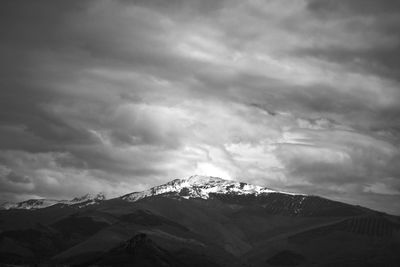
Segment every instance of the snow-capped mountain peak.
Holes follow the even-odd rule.
[[[218,177],[195,175],[185,179],[176,179],[162,185],[153,187],[151,189],[140,192],[135,192],[122,196],[121,198],[128,201],[134,202],[147,197],[165,194],[170,194],[186,198],[197,198],[208,199],[212,193],[217,194],[230,194],[243,195],[252,194],[256,195],[272,193],[284,193],[293,195],[293,193],[281,192],[264,187],[230,180],[226,180]]]
[[[98,200],[97,201],[105,200],[106,198],[104,194],[104,193],[101,192],[97,194],[91,194],[89,193],[82,196],[73,198],[71,201],[72,202],[76,203],[80,203],[82,202],[94,200],[94,201]]]
[[[106,199],[104,193],[99,193],[97,194],[86,194],[82,196],[73,198],[72,200],[68,200],[42,199],[31,199],[24,201],[16,203],[5,203],[1,205],[0,209],[39,209],[49,207],[54,205],[59,204],[70,206],[74,205],[76,207],[81,208],[86,206],[95,204]]]
[[[44,208],[57,204],[61,203],[63,200],[46,199],[30,199],[28,200],[16,203],[7,202],[7,203],[2,204],[0,209],[37,209]]]
[[[125,195],[119,198],[127,201],[134,202],[147,197],[161,195],[165,195],[184,198],[195,198],[208,199],[213,194],[244,195],[255,195],[255,196],[272,193],[279,193],[293,195],[303,195],[274,190],[269,188],[231,180],[227,180],[217,177],[209,176],[193,175],[188,178],[182,179],[176,179],[161,185],[139,192],[135,192]],[[37,209],[49,207],[58,204],[80,208],[99,203],[107,199],[103,193],[99,193],[97,194],[86,194],[79,197],[76,197],[71,200],[37,199],[32,199],[17,203],[6,203],[0,206],[0,209]]]
[[[218,183],[225,181],[229,181],[230,180],[225,180],[221,178],[217,177],[209,176],[193,175],[186,179],[181,179],[192,185],[200,184],[201,185],[203,184]]]

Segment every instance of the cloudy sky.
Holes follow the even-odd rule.
[[[250,0],[206,0],[66,1],[62,0],[34,1],[4,0],[0,5],[0,199],[11,201],[42,197],[69,198],[89,192],[102,191],[112,197],[196,174],[213,175],[291,191],[320,195],[393,213],[400,214],[400,4],[398,0]]]

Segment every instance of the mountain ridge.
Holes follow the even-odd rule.
[[[209,198],[210,193],[243,195],[252,194],[258,195],[272,193],[279,193],[291,195],[302,195],[306,196],[305,194],[297,193],[293,193],[275,190],[269,188],[242,182],[238,182],[236,181],[223,179],[218,177],[210,176],[193,175],[185,179],[175,179],[167,183],[139,192],[129,193],[120,197],[122,199],[134,202],[146,197],[165,194],[174,194],[186,198],[200,198],[205,199]]]
[[[217,199],[233,203],[236,201],[251,201],[254,203],[265,202],[264,205],[268,206],[271,201],[273,209],[286,212],[288,214],[298,214],[306,211],[309,202],[318,203],[325,202],[337,207],[340,206],[352,214],[356,214],[355,210],[370,209],[357,205],[349,204],[315,195],[309,195],[301,193],[297,193],[278,190],[233,180],[229,180],[213,176],[193,175],[187,178],[174,179],[166,183],[152,187],[146,190],[130,193],[113,198],[106,198],[105,194],[101,192],[94,194],[89,193],[69,200],[41,199],[31,199],[15,203],[11,203],[7,202],[0,205],[0,210],[10,210],[17,209],[34,210],[52,207],[56,205],[67,206],[75,208],[83,208],[87,206],[99,204],[107,200],[119,199],[128,202],[134,202],[151,197],[165,197],[183,199]]]
[[[79,203],[72,205],[54,205],[38,209],[0,210],[0,263],[19,265],[43,264],[49,266],[207,266],[254,266],[283,266],[294,263],[302,266],[400,266],[400,217],[395,216],[315,196],[288,193],[214,177],[193,176],[186,179],[176,179],[162,185],[137,193],[125,200],[124,196],[106,200],[101,198],[95,205],[86,205],[85,201],[89,196],[74,199]]]
[[[75,205],[79,207],[95,204],[106,199],[104,193],[100,192],[96,194],[92,194],[88,193],[79,197],[74,197],[73,199],[69,200],[46,199],[46,198],[33,199],[29,199],[24,201],[13,203],[9,202],[3,203],[0,207],[0,209],[6,210],[13,209],[28,209],[26,210],[35,209],[40,209],[50,207],[58,204],[70,206]]]
[[[166,194],[183,197],[184,198],[197,198],[208,199],[210,194],[235,194],[242,195],[253,194],[258,195],[272,193],[279,193],[291,195],[300,195],[307,196],[304,194],[281,191],[247,183],[228,180],[213,176],[193,175],[189,177],[181,179],[175,179],[163,184],[142,191],[129,193],[118,197],[116,197],[127,201],[134,202],[147,197]],[[98,203],[107,199],[103,193],[99,193],[97,194],[86,194],[80,197],[76,197],[70,200],[65,200],[47,199],[43,198],[39,199],[31,199],[15,203],[5,203],[0,206],[0,209],[37,209],[46,208],[57,204],[70,205],[77,205],[81,203],[86,203],[86,205]]]

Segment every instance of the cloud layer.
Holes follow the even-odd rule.
[[[0,95],[0,199],[18,200],[34,197],[68,198],[88,192],[103,191],[112,196],[143,189],[177,178],[197,174],[215,175],[282,189],[320,195],[393,213],[400,214],[400,88],[400,7],[396,1],[327,0],[215,1],[60,1],[7,1],[0,3],[0,57],[1,90]]]

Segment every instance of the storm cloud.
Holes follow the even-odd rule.
[[[34,197],[69,198],[89,192],[103,191],[110,196],[116,196],[194,174],[214,175],[284,190],[320,195],[393,213],[400,214],[400,52],[400,5],[395,1],[328,0],[214,1],[168,1],[160,0],[138,1],[63,1],[59,0],[21,1],[6,0],[0,3],[0,84],[0,199],[14,201]]]

